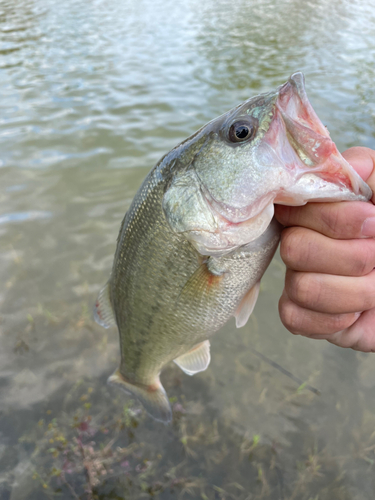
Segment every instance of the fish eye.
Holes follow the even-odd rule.
[[[242,120],[232,124],[229,130],[229,138],[231,142],[243,142],[250,139],[254,137],[256,130],[256,125],[247,120]]]

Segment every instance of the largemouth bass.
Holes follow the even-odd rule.
[[[311,201],[368,200],[372,194],[368,186],[342,157],[307,99],[303,75],[298,72],[276,90],[253,97],[210,122],[163,157],[144,180],[122,222],[110,279],[99,295],[95,315],[97,322],[106,327],[117,325],[120,337],[121,361],[118,369],[108,381],[137,397],[151,416],[160,421],[169,422],[172,416],[169,400],[158,378],[164,366],[172,360],[187,374],[192,375],[206,369],[210,361],[209,337],[234,315],[237,328],[245,325],[257,300],[260,280],[276,251],[282,228],[273,217],[274,204],[301,205]]]

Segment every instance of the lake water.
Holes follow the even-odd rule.
[[[309,99],[341,150],[356,144],[375,148],[375,1],[317,0],[304,2],[293,0],[212,1],[128,0],[1,0],[0,5],[0,166],[0,496],[1,500],[50,499],[135,499],[155,497],[169,499],[371,500],[375,494],[375,356],[341,349],[327,343],[293,336],[282,327],[276,308],[283,286],[284,266],[276,257],[263,279],[259,301],[248,324],[238,331],[231,320],[212,340],[212,363],[207,371],[190,378],[171,363],[161,377],[175,409],[175,421],[168,428],[148,418],[136,403],[105,384],[119,361],[118,331],[103,329],[93,322],[92,309],[98,292],[109,276],[120,222],[143,178],[161,156],[208,121],[252,95],[277,87],[298,69],[304,71]]]

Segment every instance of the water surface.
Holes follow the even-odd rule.
[[[13,500],[59,498],[139,499],[148,497],[214,499],[365,500],[375,498],[375,365],[373,355],[340,349],[327,343],[294,337],[283,328],[277,315],[277,302],[283,287],[284,265],[276,258],[263,278],[260,299],[247,326],[237,331],[232,320],[212,340],[212,363],[207,371],[190,378],[170,364],[161,378],[175,409],[175,421],[169,428],[152,421],[140,411],[138,405],[104,384],[119,362],[118,332],[101,328],[92,321],[92,307],[98,292],[109,276],[119,224],[144,176],[162,155],[205,123],[253,94],[275,88],[297,70],[304,70],[309,98],[341,150],[356,144],[375,148],[375,5],[372,1],[324,0],[305,2],[294,0],[213,1],[105,0],[4,0],[0,2],[0,166],[0,403],[0,498]],[[257,351],[292,373],[299,383],[259,356]],[[306,383],[320,390],[320,396],[309,390]]]

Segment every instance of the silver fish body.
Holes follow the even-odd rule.
[[[171,421],[171,411],[168,399],[159,379],[160,372],[167,363],[173,360],[187,373],[191,375],[207,368],[210,360],[209,338],[234,315],[238,327],[245,324],[256,302],[260,281],[276,250],[282,228],[273,217],[273,203],[300,205],[312,200],[367,200],[372,192],[340,155],[306,99],[302,74],[294,74],[288,82],[273,92],[252,98],[208,124],[165,156],[151,171],[138,191],[122,223],[110,279],[98,298],[95,315],[97,321],[104,326],[117,325],[120,336],[121,362],[118,370],[109,378],[109,382],[136,396],[155,419],[165,422]]]

